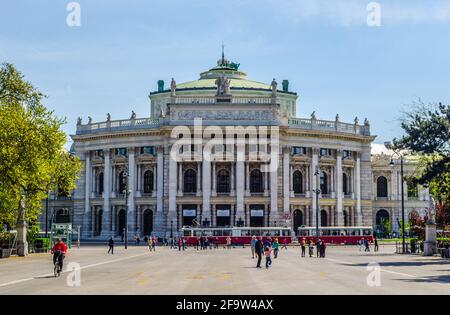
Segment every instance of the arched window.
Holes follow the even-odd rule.
[[[104,175],[102,171],[100,174],[99,172],[98,179],[98,194],[102,194],[104,190]]]
[[[322,171],[320,175],[320,189],[322,194],[328,194],[328,175],[324,172]]]
[[[149,209],[146,209],[143,214],[143,232],[145,236],[149,236],[152,234],[153,230],[153,211]]]
[[[383,209],[380,210],[376,212],[376,233],[380,236],[385,236],[389,234],[390,232],[391,227],[390,218],[389,212]]]
[[[144,174],[144,193],[152,193],[154,188],[153,177],[154,176],[153,171],[149,170],[146,170]]]
[[[117,221],[118,219],[117,230],[118,234],[122,236],[124,235],[124,232],[126,220],[126,211],[123,209],[122,209],[118,212]]]
[[[328,215],[326,210],[321,210],[320,214],[321,216],[321,226],[324,227],[328,226]]]
[[[293,174],[293,189],[295,194],[299,194],[303,193],[303,177],[301,172],[297,170]]]
[[[125,176],[125,172],[123,171],[119,173],[119,180],[118,178],[119,186],[119,193],[125,193],[127,184],[126,181],[127,181],[127,177]]]
[[[184,176],[184,187],[183,191],[186,193],[196,193],[197,189],[197,176],[196,171],[192,169],[189,169],[185,171]]]
[[[377,197],[388,197],[388,188],[387,179],[383,176],[381,176],[377,178]]]
[[[342,176],[343,182],[343,188],[342,188],[344,195],[348,195],[349,194],[348,187],[348,178],[346,173],[343,173],[343,178]]]
[[[250,192],[255,193],[262,193],[263,191],[263,176],[260,170],[256,169],[250,172]]]
[[[230,175],[228,171],[223,169],[221,169],[217,174],[217,192],[220,193],[229,193],[230,191]]]
[[[70,223],[70,217],[69,210],[64,208],[65,209],[60,209],[56,212],[54,221],[56,222],[54,223]]]
[[[293,225],[294,231],[298,236],[298,228],[302,226],[303,224],[303,214],[301,210],[298,209],[294,211],[293,216]]]
[[[407,185],[407,196],[410,198],[417,198],[418,196],[418,188],[416,184],[412,182],[408,182]]]

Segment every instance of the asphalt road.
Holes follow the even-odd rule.
[[[184,252],[167,248],[158,247],[156,251],[150,253],[146,247],[138,247],[132,246],[127,250],[117,247],[114,255],[108,255],[106,247],[87,245],[70,251],[65,262],[65,269],[60,278],[54,278],[50,254],[34,254],[24,258],[15,257],[0,260],[0,294],[194,294],[198,295],[211,294],[227,295],[232,294],[266,294],[270,295],[285,294],[450,294],[450,261],[436,257],[406,256],[393,254],[393,246],[383,246],[378,253],[362,253],[355,247],[327,247],[327,258],[301,258],[298,247],[281,250],[278,259],[273,259],[273,266],[267,270],[255,268],[256,261],[252,259],[249,248],[220,249],[201,251],[191,248]]]

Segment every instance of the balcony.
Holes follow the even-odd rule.
[[[288,123],[290,128],[309,130],[328,131],[345,133],[366,136],[370,136],[370,126],[367,122],[364,125],[345,123],[338,121],[330,121],[314,119],[298,118],[289,118]]]

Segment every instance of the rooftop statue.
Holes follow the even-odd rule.
[[[175,82],[174,78],[172,78],[171,83],[171,96],[175,96],[176,94],[176,80]]]
[[[230,87],[231,81],[227,77],[221,76],[220,77],[216,79],[215,83],[217,87],[217,94],[215,94],[219,96],[222,95],[230,95]]]
[[[111,117],[110,113],[107,113],[107,120],[108,122],[111,121]]]
[[[88,116],[88,124],[91,124],[92,122],[92,117],[90,116]]]
[[[133,110],[130,118],[131,119],[136,119],[136,114]]]
[[[274,78],[271,84],[272,92],[272,96],[275,96],[277,92],[277,83],[275,79],[276,78]]]
[[[81,125],[82,123],[82,119],[83,118],[79,117],[77,119],[77,125]]]

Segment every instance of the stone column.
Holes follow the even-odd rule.
[[[361,200],[361,168],[360,155],[361,154],[357,153],[356,164],[355,171],[356,175],[355,186],[356,206],[356,214],[358,225],[362,225],[362,221]]]
[[[157,209],[158,213],[163,211],[163,206],[164,176],[164,158],[163,153],[164,155],[163,148],[159,146],[157,153],[157,183],[156,181],[157,189]]]
[[[153,164],[153,182],[152,197],[155,197],[157,194],[157,164]],[[140,175],[141,179],[141,183],[142,181],[143,174]]]
[[[128,236],[133,237],[136,232],[135,209],[135,202],[134,198],[135,194],[135,155],[134,148],[128,148],[128,189],[129,193],[128,198],[128,206],[127,204],[128,211],[127,215],[128,219]]]
[[[290,166],[289,181],[289,185],[290,195],[291,197],[295,197],[293,183],[293,175],[294,169],[292,165]]]
[[[391,177],[391,200],[398,200],[397,198],[398,194],[397,185],[397,179],[398,181],[397,172],[395,168],[392,170]]]
[[[283,210],[286,214],[287,213],[289,212],[289,208],[290,198],[291,193],[290,178],[291,176],[289,172],[290,166],[290,152],[289,147],[285,147],[284,149],[283,147]],[[275,211],[273,207],[271,209]],[[272,190],[272,186],[271,184],[271,188]]]
[[[312,202],[312,207],[311,211],[312,219],[312,225],[315,226],[316,224],[316,210],[317,206],[316,201],[316,195],[317,194],[312,191],[317,189],[317,185],[316,176],[314,175],[318,168],[318,149],[313,147],[312,151],[312,155],[310,173],[311,192]]]
[[[103,187],[103,206],[102,225],[102,229],[101,236],[106,239],[112,235],[111,227],[110,194],[110,180],[111,176],[110,155],[110,150],[104,150],[104,173],[103,182],[104,180]]]
[[[202,167],[203,187],[202,191],[203,195],[203,215],[207,217],[210,217],[210,207],[211,185],[211,164],[212,162],[207,159],[204,158],[203,161]]]
[[[235,195],[235,165],[233,161],[231,164],[231,190],[230,195],[233,196]]]
[[[216,162],[213,162],[212,165],[212,196],[217,196],[216,185],[217,174],[216,169]]]
[[[197,196],[201,196],[202,192],[201,185],[201,163],[197,163],[197,189],[196,187],[197,192],[196,194]]]
[[[169,213],[172,213],[171,219],[173,220],[173,216],[177,209],[176,208],[177,185],[177,163],[176,159],[169,154],[169,180],[168,184],[169,194]]]
[[[270,202],[271,210],[274,214],[275,216],[278,209],[278,161],[274,161],[274,159],[271,159],[270,163],[271,163],[270,169],[272,170],[270,173]],[[284,209],[285,212],[289,212],[289,201],[288,199],[287,208],[288,209]],[[275,168],[276,165],[276,170]]]
[[[344,199],[343,192],[343,183],[342,162],[342,150],[337,150],[336,165],[336,199],[336,208],[337,222],[337,226],[343,226],[343,197]]]
[[[236,163],[236,216],[238,217],[243,215],[244,211],[244,179],[245,175],[244,170],[244,161],[239,159]]]
[[[250,196],[250,177],[249,164],[248,161],[245,165],[245,194],[246,196]]]
[[[310,166],[306,165],[305,168],[305,179],[304,177],[305,185],[305,194],[306,198],[309,198],[310,196]]]
[[[85,210],[83,220],[83,229],[85,233],[85,236],[91,236],[92,234],[92,230],[90,231],[89,227],[91,222],[90,218],[90,214],[91,208],[90,209],[91,176],[90,150],[85,153]]]
[[[183,173],[182,168],[182,164],[181,160],[178,164],[178,196],[182,196],[183,194]]]

